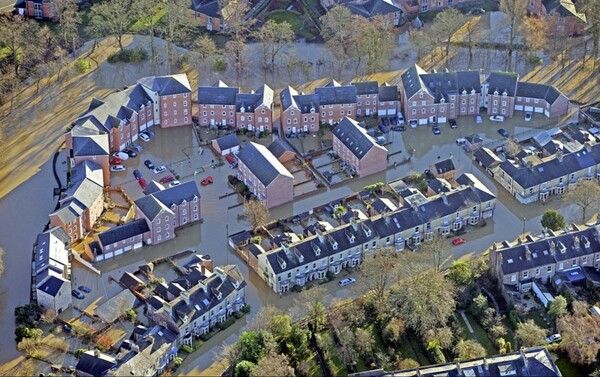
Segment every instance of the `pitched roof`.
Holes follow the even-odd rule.
[[[168,188],[145,196],[135,201],[136,206],[152,221],[160,212],[164,210],[172,213],[170,208],[174,205],[180,205],[184,200],[188,202],[192,201],[196,198],[200,198],[199,190],[196,181],[189,181],[173,187]]]
[[[98,235],[98,239],[103,246],[109,245],[123,240],[143,234],[150,231],[145,219],[140,219],[128,223],[123,225],[117,226]]]
[[[503,161],[495,155],[496,154],[487,148],[483,147],[475,151],[473,155],[474,158],[481,163],[484,168],[488,168],[494,165],[498,165]]]
[[[58,267],[62,272],[69,263],[69,253],[70,238],[62,227],[56,227],[45,232],[38,234],[35,245],[34,252],[35,271],[38,272],[47,267],[51,266]]]
[[[176,75],[146,77],[139,80],[138,82],[156,92],[161,96],[186,93],[191,93],[192,90],[186,74],[174,74]]]
[[[93,161],[85,160],[80,163],[74,167],[71,171],[70,178],[71,182],[78,181],[82,181],[86,178],[101,186],[105,185],[104,184],[103,171],[101,167]]]
[[[435,171],[436,169],[437,174],[442,174],[456,169],[455,168],[452,158],[448,158],[448,159],[436,162],[434,165]]]
[[[578,12],[572,0],[542,0],[542,3],[545,9],[547,14],[551,14],[555,13],[563,17],[573,17],[578,18],[581,22],[586,22],[586,14]]]
[[[552,104],[560,97],[561,93],[558,89],[551,85],[532,83],[519,81],[517,87],[516,96],[533,98],[545,100],[550,104]]]
[[[357,87],[353,85],[348,85],[346,86],[330,86],[315,88],[314,93],[319,96],[319,101],[320,105],[339,104],[356,103]]]
[[[332,132],[355,156],[361,159],[373,148],[379,148],[387,152],[387,149],[377,144],[375,140],[371,136],[367,134],[365,129],[359,126],[358,122],[345,116],[339,123],[338,125]]]
[[[144,285],[144,282],[138,278],[138,277],[131,273],[127,271],[125,271],[119,280],[119,282],[129,289],[136,289],[139,287]]]
[[[252,142],[250,142],[242,149],[238,155],[239,160],[260,180],[262,184],[266,187],[276,178],[281,175],[294,179],[292,175],[270,151],[263,145]]]
[[[229,149],[236,146],[240,146],[241,142],[239,138],[238,138],[236,134],[229,134],[227,135],[226,135],[216,139],[216,142],[221,150],[221,151]]]
[[[83,156],[94,156],[109,155],[109,148],[108,135],[104,134],[102,135],[76,136],[72,138],[73,155],[74,157]]]
[[[294,154],[295,155],[296,153],[294,149],[284,140],[278,138],[274,141],[268,146],[268,150],[277,158],[279,159],[285,152],[290,152]]]
[[[488,94],[494,94],[495,91],[497,91],[499,95],[503,95],[504,91],[509,96],[514,97],[516,92],[518,76],[516,73],[494,71],[490,73],[487,79],[487,83],[489,84]]]
[[[76,368],[77,371],[80,371],[95,377],[100,377],[105,375],[111,369],[117,366],[116,359],[110,356],[96,350],[87,351],[80,355]],[[94,354],[97,353],[97,356]]]
[[[348,1],[342,1],[341,4],[349,8],[352,13],[368,18],[373,17],[379,15],[386,15],[391,13],[400,12],[402,11],[401,7],[393,0],[368,0],[364,2],[360,3],[354,2],[352,0]]]
[[[354,82],[350,85],[354,85],[356,88],[356,94],[358,95],[373,94],[377,94],[379,93],[378,89],[378,82],[376,81],[365,81],[363,82]]]
[[[378,88],[379,98],[377,99],[381,102],[390,101],[399,101],[398,87],[395,85],[390,85],[384,84]]]
[[[37,286],[37,290],[44,292],[53,297],[58,293],[64,284],[68,282],[68,280],[55,276],[51,276],[41,284]]]
[[[240,90],[239,87],[229,87],[221,81],[220,81],[211,86],[202,86],[198,88],[198,103],[201,104],[228,105],[236,105],[236,97]]]
[[[274,93],[272,89],[265,84],[261,87],[254,93],[240,93],[236,94],[235,103],[236,107],[236,111],[241,111],[243,106],[245,112],[253,112],[257,107],[264,106],[268,108],[271,108],[273,101],[273,97]]]
[[[418,91],[423,90],[427,90],[420,76],[422,74],[427,74],[424,70],[416,64],[414,64],[405,71],[401,76],[403,87],[406,93],[406,98],[407,100],[414,96]]]
[[[218,0],[192,0],[192,9],[199,13],[204,14],[211,17],[219,18],[221,17],[220,6]]]

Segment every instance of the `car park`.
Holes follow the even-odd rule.
[[[176,180],[172,181],[169,185],[170,188],[173,187],[180,185],[180,181]]]
[[[493,115],[488,118],[492,121],[499,122],[503,122],[505,119],[506,118],[502,115]]]
[[[558,342],[562,340],[562,338],[560,334],[556,333],[551,335],[547,338],[546,339],[546,343],[550,344],[551,343]]]
[[[139,138],[145,142],[149,142],[150,141],[150,137],[145,133],[143,132],[139,134]]]
[[[135,149],[135,151],[139,152],[143,151],[143,147],[142,149],[141,145],[134,143],[133,143],[129,145],[130,148]]]
[[[111,155],[115,158],[117,158],[123,161],[127,161],[129,157],[128,154],[127,154],[123,152],[115,152]]]
[[[201,185],[204,186],[206,186],[213,183],[213,177],[211,176],[209,176],[207,177],[201,181]]]
[[[436,125],[435,124],[432,128],[432,133],[433,131],[434,135],[440,135],[441,133],[441,132],[440,128]]]
[[[86,293],[91,293],[92,291],[93,290],[89,287],[82,285],[78,287],[79,290]]]
[[[139,184],[142,189],[145,190],[147,187],[147,182],[144,178],[140,178],[138,181]]]
[[[176,179],[171,175],[164,177],[159,180],[160,183],[163,184],[165,184],[173,181]]]
[[[457,123],[455,119],[449,119],[449,124],[452,129],[456,129],[458,127]]]
[[[142,176],[141,172],[137,169],[136,168],[133,172],[134,178],[135,176],[136,180],[138,180],[142,178]]]
[[[510,135],[505,129],[501,128],[497,131],[501,136],[502,136],[509,139]]]
[[[466,240],[460,237],[456,237],[452,242],[453,245],[456,246],[466,243]]]
[[[114,172],[125,171],[126,169],[126,167],[122,165],[113,165],[110,167],[110,171]]]
[[[163,165],[156,167],[153,169],[154,174],[159,174],[166,171],[168,169]]]
[[[532,113],[528,112],[526,112],[525,115],[525,121],[530,121],[532,117]]]
[[[130,149],[126,149],[122,152],[124,152],[130,157],[134,158],[138,156],[136,152],[134,150]]]
[[[156,167],[155,166],[151,160],[146,160],[145,159],[144,164],[148,169],[152,170]]]
[[[73,289],[72,292],[72,296],[76,298],[81,300],[85,298],[85,297],[81,292],[76,289]]]
[[[119,159],[121,158],[112,157],[114,158],[110,159],[109,163],[112,165],[118,165],[122,164],[123,160]]]
[[[343,287],[356,282],[356,279],[354,278],[344,278],[339,281],[338,284]]]

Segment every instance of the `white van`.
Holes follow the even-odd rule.
[[[357,281],[356,280],[355,278],[343,278],[345,279],[341,279],[338,284],[343,287],[353,283]]]

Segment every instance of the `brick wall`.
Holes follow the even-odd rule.
[[[167,128],[188,125],[192,124],[192,108],[191,93],[183,93],[181,94],[169,95],[160,97],[159,109],[161,121],[161,128]]]

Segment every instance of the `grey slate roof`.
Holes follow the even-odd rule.
[[[271,182],[281,175],[294,179],[292,175],[266,147],[260,144],[250,142],[242,149],[238,155],[238,159],[258,178],[265,187],[269,186]]]
[[[354,82],[350,85],[354,85],[356,88],[356,94],[358,95],[373,94],[377,94],[379,93],[378,82],[376,81],[366,81],[362,82]]]
[[[73,156],[100,156],[109,154],[109,144],[107,135],[92,135],[84,137],[81,136],[73,137],[72,143],[73,147]]]
[[[386,15],[392,13],[398,12],[402,12],[402,10],[395,1],[391,0],[368,0],[363,3],[358,3],[351,1],[342,1],[341,4],[349,8],[352,13],[358,15],[368,18],[373,17],[379,15]]]
[[[451,187],[449,183],[446,180],[442,179],[437,179],[437,178],[428,182],[428,187],[436,193],[449,192],[451,191]]]
[[[436,162],[434,165],[435,171],[436,169],[437,174],[442,174],[456,169],[455,168],[452,158],[448,158],[448,159]]]
[[[348,85],[346,86],[329,86],[316,88],[314,91],[319,98],[320,105],[341,104],[351,104],[356,102],[357,89],[354,85]]]
[[[229,134],[224,136],[217,139],[216,140],[217,143],[221,151],[226,150],[232,148],[236,146],[240,146],[241,142],[237,135],[233,134]]]
[[[189,181],[173,187],[164,189],[141,198],[135,201],[136,206],[145,214],[148,219],[152,221],[162,210],[172,212],[170,208],[174,205],[180,205],[184,200],[188,202],[193,201],[195,197],[200,198],[199,190],[196,181]]]
[[[401,76],[403,87],[406,93],[406,100],[410,99],[413,96],[420,90],[427,90],[427,89],[420,76],[422,74],[427,74],[424,70],[415,64],[407,69]]]
[[[267,85],[263,85],[254,93],[240,93],[236,94],[235,104],[236,106],[236,111],[240,111],[243,106],[245,112],[253,112],[257,107],[264,106],[268,108],[272,107],[274,93],[272,89]]]
[[[48,231],[38,234],[35,245],[34,254],[35,271],[38,272],[47,267],[51,266],[55,266],[62,270],[68,264],[69,260],[70,237],[62,227],[55,227]]]
[[[290,152],[294,154],[296,154],[295,150],[284,140],[278,138],[272,143],[268,146],[268,150],[277,158],[279,159],[285,152]]]
[[[542,0],[542,3],[545,9],[547,14],[551,14],[555,13],[563,17],[574,17],[578,18],[581,22],[586,22],[586,17],[584,13],[578,13],[574,3],[570,0]]]
[[[585,147],[576,152],[565,154],[560,162],[558,158],[548,160],[530,168],[522,165],[516,166],[508,160],[501,163],[500,166],[512,179],[525,189],[536,186],[562,176],[584,169],[588,168],[600,163],[600,143],[591,147],[589,152]]]
[[[373,148],[380,148],[387,151],[384,147],[380,146],[376,142],[371,136],[367,134],[365,129],[359,126],[357,121],[347,117],[344,117],[339,123],[338,125],[332,132],[355,156],[361,159]]]
[[[441,72],[425,74],[420,74],[420,77],[424,85],[430,93],[438,103],[443,97],[447,102],[449,100],[448,96],[452,94],[456,95],[465,92],[469,94],[473,91],[476,93],[481,93],[481,89],[480,76],[478,71],[452,71],[448,72]]]
[[[103,246],[109,245],[123,240],[143,234],[150,231],[149,227],[144,219],[140,219],[128,223],[123,225],[117,226],[98,235],[99,240]]]
[[[503,161],[497,157],[495,153],[487,148],[483,147],[475,151],[473,155],[475,159],[481,163],[484,168],[488,168],[494,165],[498,165]]]
[[[192,90],[186,74],[174,74],[176,75],[162,76],[153,76],[140,79],[138,82],[156,92],[161,96],[177,94],[190,93],[192,92]]]
[[[500,96],[506,91],[507,95],[511,97],[515,95],[517,88],[517,84],[518,76],[516,73],[502,72],[491,72],[487,79],[489,85],[488,94],[493,94],[496,90]]]
[[[101,186],[105,185],[104,184],[103,171],[101,167],[93,161],[85,160],[80,163],[74,167],[71,171],[70,179],[72,183],[73,182],[82,181],[86,178]]]
[[[198,88],[198,103],[201,104],[226,105],[236,105],[236,97],[240,90],[238,87],[229,87],[221,81],[220,81],[212,86],[202,86]]]
[[[117,366],[116,360],[112,357],[107,355],[100,352],[98,356],[94,355],[94,350],[84,352],[79,358],[76,368],[77,370],[96,377],[100,377],[105,375],[111,369]]]
[[[299,109],[303,113],[310,113],[312,108],[317,113],[319,112],[320,100],[319,95],[315,94],[300,94],[292,87],[289,86],[280,93],[281,108],[283,112],[293,106]]]
[[[561,94],[554,86],[551,85],[539,84],[519,81],[517,87],[516,96],[523,97],[535,98],[544,100],[551,104],[552,104],[559,98]]]
[[[396,85],[383,85],[378,88],[379,98],[377,99],[381,102],[394,101],[399,101],[399,97],[398,88]]]
[[[192,0],[192,9],[199,13],[204,14],[211,17],[219,18],[221,17],[220,6],[218,0]]]
[[[61,278],[56,276],[51,276],[42,283],[42,284],[37,286],[37,289],[46,293],[53,297],[58,293],[63,285],[67,280]]]

